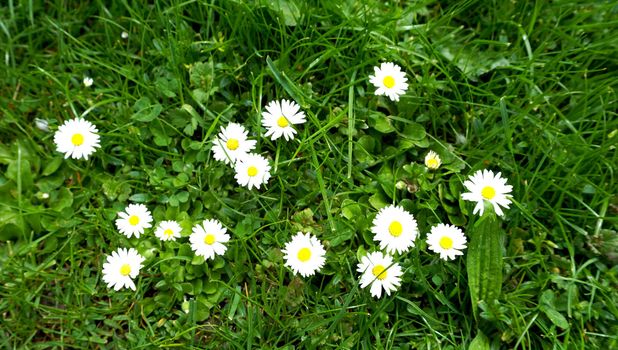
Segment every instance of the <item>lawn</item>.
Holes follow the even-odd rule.
[[[618,132],[618,5],[611,1],[434,1],[171,0],[165,1],[7,1],[0,8],[0,346],[7,349],[150,348],[271,349],[618,349],[618,196],[616,183]],[[478,205],[469,198],[471,178],[480,171],[490,171],[507,182],[484,187]],[[78,135],[67,125],[77,118],[96,128]],[[405,86],[396,96],[383,95],[374,80],[386,86]],[[299,107],[294,116],[276,108],[283,99]],[[378,76],[385,63],[394,63],[403,73]],[[432,241],[430,235],[448,227],[456,235]],[[239,152],[246,148],[256,155],[220,153],[223,146]],[[65,150],[91,144],[83,157]],[[222,135],[233,122],[240,128],[234,137]],[[132,257],[112,257],[128,248]],[[161,226],[162,221],[174,221],[178,226]],[[439,249],[459,254],[446,258]],[[431,150],[436,162],[425,160]]]

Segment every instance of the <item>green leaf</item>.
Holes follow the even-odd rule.
[[[342,203],[341,208],[343,218],[344,217],[349,220],[352,220],[358,218],[362,215],[362,211],[360,205],[355,202],[354,201],[349,199],[345,199]]]
[[[144,203],[148,201],[150,197],[150,195],[145,193],[136,193],[129,197],[129,200],[133,202],[142,203]]]
[[[377,193],[373,195],[368,199],[368,200],[372,207],[378,210],[390,204],[385,201],[385,200],[381,194]]]
[[[43,176],[48,176],[54,173],[60,166],[63,162],[65,160],[61,157],[55,157],[50,161],[48,162],[44,169],[42,173]]]
[[[490,207],[486,207],[484,215],[469,230],[471,238],[467,254],[467,265],[468,281],[474,315],[478,317],[478,305],[480,301],[484,301],[489,305],[494,305],[493,301],[499,296],[501,291],[503,263],[502,258],[501,241],[502,231],[498,219],[493,211]]]
[[[163,109],[161,105],[157,103],[152,106],[149,97],[142,97],[134,104],[133,109],[135,112],[131,117],[131,119],[144,122],[149,122],[153,120],[160,114]]]
[[[273,75],[273,77],[277,83],[281,85],[288,94],[302,107],[308,107],[305,101],[306,97],[303,92],[283,71],[279,70],[269,56],[266,57],[266,62],[269,69]]]
[[[286,26],[297,26],[297,21],[301,16],[301,11],[295,1],[279,0],[274,1],[270,0],[262,2],[266,5],[273,11],[278,13],[280,18]]]
[[[155,82],[155,85],[158,91],[165,96],[169,98],[173,98],[177,96],[174,90],[178,90],[179,86],[178,82],[175,78],[169,79],[162,77],[158,77]]]
[[[423,126],[420,124],[413,122],[405,126],[402,136],[408,139],[418,141],[422,140],[426,136],[426,132]]]
[[[172,141],[172,138],[167,135],[163,130],[157,127],[153,127],[150,129],[154,137],[154,143],[158,146],[165,146],[169,145]]]
[[[566,318],[559,312],[553,308],[552,308],[548,306],[541,306],[540,310],[543,311],[553,324],[560,328],[564,329],[568,329],[570,326]]]
[[[369,115],[368,124],[376,130],[382,133],[391,133],[395,131],[395,129],[392,124],[391,120],[385,115],[381,113],[373,113]]]
[[[73,202],[73,196],[70,190],[65,187],[62,187],[58,192],[57,197],[53,200],[50,203],[51,208],[55,211],[60,211],[65,208],[71,206]]]
[[[490,350],[490,346],[489,339],[480,331],[479,330],[476,336],[472,341],[468,349],[471,350]]]

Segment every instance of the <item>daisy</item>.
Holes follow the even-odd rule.
[[[248,132],[242,125],[235,123],[229,123],[226,127],[222,127],[220,132],[213,142],[212,150],[214,158],[219,161],[223,161],[227,164],[231,163],[235,163],[237,159],[247,154],[255,148],[256,141],[247,139]]]
[[[265,135],[266,137],[271,136],[271,140],[275,140],[283,135],[286,141],[293,139],[297,131],[291,125],[305,123],[305,115],[303,111],[299,111],[300,106],[294,102],[283,99],[280,101],[272,101],[265,107],[266,111],[262,112],[262,124],[268,129]]]
[[[315,237],[308,233],[304,234],[302,232],[298,232],[295,236],[293,236],[291,241],[287,243],[282,251],[285,255],[286,262],[285,265],[292,269],[295,273],[299,273],[304,277],[314,275],[317,270],[321,269],[325,261],[325,249],[319,240]]]
[[[119,231],[129,238],[134,234],[138,239],[146,228],[151,228],[152,217],[150,212],[146,206],[142,204],[130,204],[124,211],[117,214],[121,217],[116,219],[115,223]]]
[[[390,62],[383,62],[380,67],[374,67],[375,75],[369,75],[370,82],[377,88],[374,95],[386,95],[393,101],[399,101],[400,95],[404,94],[406,89],[408,88],[407,79],[404,72],[402,72],[400,67]]]
[[[85,87],[89,87],[92,86],[94,81],[93,80],[91,77],[84,77],[83,82],[83,83]]]
[[[463,183],[469,192],[461,194],[463,200],[473,201],[477,203],[473,211],[473,215],[480,211],[480,215],[483,215],[484,209],[484,202],[487,201],[492,204],[497,215],[502,216],[503,212],[500,206],[508,209],[511,201],[508,195],[512,190],[512,186],[506,184],[506,179],[502,178],[500,171],[496,174],[488,170],[479,170]]]
[[[107,256],[106,263],[103,264],[103,280],[109,288],[113,288],[117,291],[124,287],[127,287],[133,290],[137,289],[132,279],[137,277],[145,259],[134,248],[127,249],[121,248]]]
[[[463,255],[461,250],[466,248],[466,238],[462,230],[455,226],[444,224],[439,224],[436,226],[432,227],[431,231],[428,235],[426,239],[429,249],[436,253],[440,253],[440,257],[444,260],[452,260],[459,255]]]
[[[122,31],[124,32],[121,32],[121,38],[125,40],[128,39],[129,35],[126,31]]]
[[[226,233],[227,229],[223,227],[219,221],[215,220],[205,220],[202,224],[198,224],[193,227],[192,233],[189,238],[191,244],[191,248],[195,251],[196,255],[202,256],[206,259],[214,259],[215,255],[223,255],[227,248],[223,243],[229,242],[230,236]]]
[[[271,167],[268,163],[267,159],[257,154],[250,153],[238,160],[235,165],[235,177],[239,185],[248,187],[250,190],[253,186],[259,189],[261,184],[265,184],[271,176],[270,171]]]
[[[425,157],[424,162],[427,168],[431,170],[435,170],[439,168],[439,167],[442,163],[439,155],[433,151],[429,151],[427,155]]]
[[[371,284],[370,291],[372,296],[379,298],[381,297],[382,289],[384,289],[387,295],[390,295],[391,291],[395,291],[400,285],[401,281],[400,277],[403,273],[399,264],[393,262],[392,257],[381,252],[373,252],[361,258],[361,261],[358,265],[357,271],[362,273],[360,281],[360,287],[364,288]]]
[[[380,249],[384,249],[391,254],[395,252],[401,253],[406,252],[409,248],[414,246],[414,241],[418,234],[417,222],[412,215],[399,206],[391,205],[381,209],[373,220],[373,225],[371,230],[374,234],[374,240],[380,242]]]
[[[155,231],[155,236],[159,238],[159,239],[163,241],[170,240],[174,240],[180,237],[181,228],[179,224],[175,221],[171,220],[172,221],[162,221],[158,226]]]
[[[75,159],[82,158],[87,159],[94,152],[96,148],[100,147],[97,127],[82,118],[77,118],[75,119],[69,120],[59,127],[54,136],[54,141],[58,151],[65,154],[65,159],[71,157]]]

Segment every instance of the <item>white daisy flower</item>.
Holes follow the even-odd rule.
[[[237,159],[249,153],[255,148],[256,142],[255,140],[250,140],[247,138],[248,132],[242,125],[235,123],[229,123],[225,128],[221,126],[221,131],[213,141],[212,149],[214,158],[219,161],[223,161],[227,164],[231,163],[235,163]]]
[[[370,82],[377,88],[374,95],[386,95],[393,101],[399,101],[399,97],[404,94],[406,89],[408,88],[407,79],[404,72],[402,72],[400,67],[390,62],[383,62],[380,67],[374,67],[375,75],[369,75]]]
[[[121,38],[125,40],[128,39],[129,35],[126,31],[122,31],[124,32],[121,32]]]
[[[401,279],[400,277],[403,273],[399,264],[395,263],[390,255],[379,252],[373,252],[361,258],[361,261],[358,265],[357,271],[362,273],[360,280],[360,287],[364,288],[371,284],[370,291],[372,296],[380,298],[382,294],[382,290],[383,288],[388,296],[391,292],[397,290],[401,283]]]
[[[502,178],[500,171],[496,174],[488,170],[477,170],[469,179],[464,182],[464,186],[470,191],[461,195],[464,200],[472,201],[477,203],[473,211],[473,215],[479,212],[482,217],[484,210],[484,201],[488,201],[492,204],[497,215],[502,216],[503,212],[500,206],[508,209],[511,201],[508,195],[512,190],[512,186],[506,184],[506,179]]]
[[[224,254],[227,248],[223,243],[229,242],[230,236],[225,232],[227,231],[218,220],[205,220],[202,224],[198,224],[193,227],[192,233],[189,238],[191,244],[191,248],[194,250],[196,255],[202,256],[206,259],[214,259],[215,256]]]
[[[145,229],[151,227],[152,217],[150,212],[146,206],[142,204],[130,204],[124,211],[117,214],[121,217],[116,219],[115,223],[119,231],[129,238],[134,234],[138,239],[142,233],[143,234]]]
[[[461,250],[466,248],[466,238],[462,230],[455,226],[444,224],[438,224],[432,228],[430,233],[428,235],[426,240],[429,249],[436,253],[440,253],[440,258],[444,260],[452,260],[459,255],[463,255]]]
[[[109,288],[113,288],[117,291],[124,287],[127,287],[136,290],[136,287],[133,281],[138,275],[145,259],[135,249],[131,248],[127,249],[121,248],[107,256],[106,262],[103,265],[103,280]]]
[[[83,82],[83,83],[85,87],[89,87],[93,85],[94,80],[90,77],[84,77]]]
[[[412,215],[399,206],[391,205],[381,209],[373,220],[373,225],[371,230],[375,235],[374,240],[380,242],[380,249],[384,249],[391,254],[395,252],[402,253],[408,251],[410,247],[414,247],[414,242],[418,234],[417,222]]]
[[[98,129],[91,123],[81,118],[77,118],[75,119],[69,120],[59,127],[54,136],[54,140],[58,152],[64,153],[65,159],[71,157],[75,159],[82,158],[86,159],[100,146],[99,141]]]
[[[304,111],[300,111],[300,107],[297,103],[283,99],[280,101],[272,101],[265,107],[266,111],[262,112],[262,124],[267,128],[266,137],[270,136],[272,140],[276,140],[283,135],[286,141],[293,139],[297,131],[291,125],[304,123],[306,122]]]
[[[253,187],[260,188],[260,185],[265,184],[271,176],[270,172],[271,168],[267,159],[257,154],[250,153],[238,160],[235,165],[235,177],[239,185],[248,187],[250,189]]]
[[[155,231],[155,236],[159,238],[159,239],[163,241],[170,240],[175,240],[180,237],[180,233],[182,229],[176,221],[171,220],[169,221],[162,221],[158,226]]]
[[[427,168],[431,170],[437,170],[442,163],[439,155],[433,151],[432,152],[431,149],[425,157],[424,162]]]
[[[308,233],[304,234],[302,232],[298,232],[292,239],[290,242],[286,243],[285,247],[282,251],[286,260],[285,265],[292,269],[295,273],[299,273],[304,277],[310,276],[315,274],[315,272],[322,268],[325,262],[325,249],[319,240],[314,236]]]

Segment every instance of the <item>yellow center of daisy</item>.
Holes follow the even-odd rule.
[[[444,249],[451,249],[453,246],[453,239],[447,236],[443,236],[440,240],[439,243],[440,247]]]
[[[226,147],[230,150],[234,151],[235,150],[239,147],[239,142],[238,140],[234,138],[229,138],[226,143]]]
[[[402,234],[403,228],[400,222],[396,221],[392,221],[388,228],[390,234],[394,237],[398,237]]]
[[[494,198],[496,194],[496,192],[494,188],[490,186],[486,186],[481,190],[481,194],[484,199],[490,200]]]
[[[138,216],[134,215],[133,215],[129,217],[129,224],[133,226],[137,225],[139,222],[140,221]]]
[[[128,276],[131,272],[131,268],[129,264],[123,264],[120,269],[120,274],[123,276]]]
[[[372,272],[372,273],[377,279],[382,280],[386,279],[387,275],[387,274],[383,265],[377,265],[373,267]]]
[[[168,237],[172,236],[174,232],[172,231],[174,230],[172,230],[168,228],[169,229],[164,230],[163,234],[167,237]]]
[[[384,86],[390,89],[394,87],[395,85],[395,80],[391,75],[384,77],[383,82]]]
[[[434,158],[429,158],[426,163],[427,167],[434,169],[438,167],[439,166],[438,161]]]
[[[79,146],[83,144],[84,142],[84,137],[82,134],[78,133],[77,133],[72,136],[71,141],[74,146]]]
[[[277,125],[282,128],[284,128],[288,126],[290,124],[284,116],[280,116],[278,120],[277,121]]]
[[[215,241],[215,236],[212,234],[207,234],[204,239],[204,243],[210,245],[212,245]]]
[[[254,166],[250,166],[247,170],[247,175],[251,177],[253,177],[257,175],[258,171],[258,169]]]
[[[301,248],[298,252],[297,256],[299,261],[303,262],[307,262],[311,257],[311,251],[310,249],[305,247],[306,248]]]

